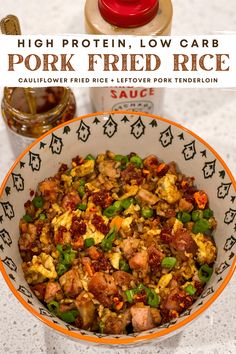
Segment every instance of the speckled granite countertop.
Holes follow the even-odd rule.
[[[209,142],[226,161],[234,175],[236,171],[236,119],[235,115],[236,107],[236,91],[186,89],[178,90],[166,90],[164,116],[176,120],[192,130]],[[158,353],[167,354],[173,353],[180,354],[223,354],[236,353],[236,298],[235,285],[236,277],[235,275],[224,292],[209,310],[181,333],[156,345],[147,345],[139,349],[135,347],[135,353],[139,354],[143,353],[150,354]],[[25,354],[33,353],[38,354],[73,354],[88,353],[101,354],[110,353],[110,350],[79,345],[74,342],[54,333],[25,310],[12,295],[0,275],[0,306],[1,310],[0,331],[0,353]],[[82,13],[84,0],[53,0],[49,1],[43,0],[2,0],[0,16],[10,13],[15,13],[21,20],[24,34],[49,33],[79,33],[83,32]],[[213,0],[194,0],[190,1],[182,0],[173,0],[175,12],[172,34],[210,34],[216,31],[236,31],[235,0],[229,0],[224,3]],[[1,120],[0,125],[0,182],[14,160],[4,126]],[[87,89],[79,89],[75,91],[78,104],[78,114],[85,114],[91,112]],[[127,354],[130,349],[114,349],[113,353]]]

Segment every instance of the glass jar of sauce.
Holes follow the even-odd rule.
[[[86,0],[85,9],[85,24],[87,33],[91,34],[110,35],[136,35],[165,36],[170,34],[171,30],[173,10],[171,0]],[[136,111],[141,111],[151,113],[161,114],[161,110],[163,98],[163,89],[150,89],[126,87],[104,88],[95,87],[90,89],[91,100],[95,111],[125,110]]]
[[[26,88],[30,90],[31,102],[27,98],[27,94],[24,88],[14,87],[15,88],[6,87],[4,90],[4,95],[1,106],[3,118],[6,124],[11,145],[14,153],[17,155],[23,151],[30,143],[52,128],[64,122],[74,118],[76,110],[76,104],[73,92],[69,88],[63,87]]]

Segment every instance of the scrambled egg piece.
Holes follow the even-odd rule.
[[[83,177],[90,173],[92,173],[94,170],[95,161],[93,160],[89,160],[84,163],[84,164],[77,166],[71,170],[71,176],[73,177],[77,176],[78,177]]]
[[[197,258],[199,263],[201,264],[205,264],[205,263],[209,264],[215,261],[216,257],[216,248],[211,240],[210,240],[205,236],[201,233],[197,233],[199,234],[192,234],[192,236],[196,243],[199,248],[197,254]]]
[[[159,290],[159,288],[163,289],[167,287],[172,279],[173,277],[171,273],[167,274],[166,274],[161,277],[158,283],[157,287]]]
[[[40,242],[41,242],[46,245],[49,245],[47,244],[51,243],[50,234],[50,227],[47,223],[42,229],[40,237]]]
[[[169,204],[173,204],[179,200],[180,198],[181,200],[181,194],[177,188],[175,184],[178,177],[172,174],[167,174],[163,177],[159,179],[161,180],[158,181],[158,187],[156,191],[156,194],[162,199],[166,200]]]
[[[55,204],[52,204],[52,209],[55,211],[59,214],[60,214],[62,210],[58,204],[57,203],[53,203]]]
[[[71,185],[73,181],[72,176],[71,176],[64,174],[62,175],[61,176],[61,180],[67,183],[68,186],[72,186]]]
[[[70,230],[72,224],[72,220],[73,216],[78,216],[82,213],[81,212],[80,210],[73,211],[69,210],[62,214],[53,218],[52,223],[54,227],[54,230],[57,231],[60,226],[62,226],[66,228],[68,230]]]
[[[183,228],[183,224],[180,220],[179,221],[176,217],[175,222],[173,226],[172,233],[177,233],[175,232],[179,229],[182,229]]]
[[[89,183],[89,182],[84,185],[91,191],[95,193],[95,192],[99,192],[100,190],[100,189],[96,187],[91,183]]]
[[[32,259],[31,264],[27,270],[26,275],[26,279],[29,284],[34,284],[42,282],[46,279],[53,279],[57,278],[57,273],[53,262],[53,258],[45,253],[41,253],[38,257],[34,255]]]
[[[95,244],[97,244],[101,243],[105,236],[104,234],[99,231],[96,230],[95,226],[90,223],[92,222],[89,222],[87,226],[87,229],[86,234],[83,235],[83,239],[92,238],[94,239]]]
[[[127,193],[126,193],[123,195],[121,195],[123,196],[119,199],[122,200],[126,199],[132,196],[135,196],[137,194],[139,187],[137,186],[127,186]]]
[[[131,203],[130,207],[123,212],[125,216],[126,215],[130,214],[132,215],[136,214],[136,211],[137,213],[140,209],[140,207],[137,203],[136,205],[132,204]]]
[[[112,265],[115,269],[119,270],[119,264],[121,257],[121,253],[112,253],[110,257],[109,256],[110,260],[110,261]]]
[[[179,275],[180,274],[187,280],[191,278],[197,273],[197,269],[195,265],[195,261],[191,258],[186,262],[184,262],[179,271]]]
[[[133,217],[130,217],[126,218],[122,221],[121,228],[124,232],[129,232],[131,228],[130,226],[133,220]]]

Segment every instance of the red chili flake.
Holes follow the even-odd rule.
[[[100,215],[96,214],[93,215],[92,223],[98,231],[99,231],[105,235],[109,232],[109,226],[105,224],[104,220],[103,219]]]
[[[34,190],[30,190],[30,197],[33,197],[35,193]]]
[[[144,166],[147,168],[152,169],[156,169],[159,163],[158,159],[154,156],[151,156],[147,157],[144,161]]]
[[[112,198],[107,191],[101,190],[101,191],[94,193],[92,199],[94,204],[97,205],[101,206],[104,210],[105,209],[109,206],[110,206],[112,202]]]
[[[31,203],[32,204],[30,200],[28,200],[28,201],[24,203],[24,206],[26,209],[31,207]]]
[[[142,184],[143,180],[142,173],[141,169],[137,169],[134,164],[129,164],[125,170],[121,172],[121,178],[124,182],[129,183],[133,180],[139,185]]]
[[[168,172],[169,168],[170,167],[166,164],[164,163],[160,163],[162,164],[159,164],[156,170],[156,172],[159,177],[163,177]]]
[[[61,164],[60,168],[59,168],[58,172],[66,172],[68,170],[68,166],[65,164]]]
[[[160,251],[155,248],[154,246],[150,246],[148,249],[148,253],[149,259],[148,261],[152,272],[156,272],[158,269],[160,265],[163,258],[164,258],[164,254]]]
[[[86,227],[87,229],[85,222],[81,221],[82,220],[75,217],[72,218],[72,223],[71,228],[70,230],[73,236],[77,234],[82,236],[83,235],[86,233]]]
[[[75,157],[72,159],[72,162],[76,164],[77,166],[83,164],[84,162],[84,158],[79,156],[79,155]]]
[[[145,291],[146,290],[143,290],[137,294],[134,295],[133,299],[134,303],[141,302],[143,302],[145,305],[147,302],[147,295]]]
[[[202,293],[204,288],[201,282],[197,281],[194,282],[194,287],[195,287],[197,291],[196,292],[197,297],[198,296]]]
[[[99,257],[101,258],[97,261],[93,262],[93,265],[95,272],[103,271],[107,271],[111,269],[111,265],[109,260],[105,257]]]

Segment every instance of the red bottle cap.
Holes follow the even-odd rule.
[[[116,26],[125,28],[142,26],[150,22],[156,15],[158,11],[159,5],[159,0],[98,0],[98,4],[100,12],[102,16],[105,20],[111,24]]]

